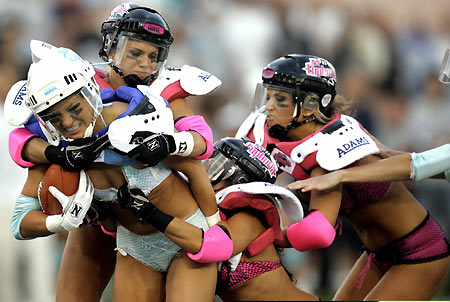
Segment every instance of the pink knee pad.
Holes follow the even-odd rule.
[[[295,249],[302,252],[318,248],[324,248],[330,246],[335,237],[335,230],[325,216],[319,211],[314,211],[304,218],[301,222],[290,225],[285,232],[288,240]]]
[[[182,118],[175,123],[175,128],[179,131],[187,131],[192,130],[198,132],[204,139],[207,147],[205,153],[201,155],[195,157],[195,159],[201,160],[209,158],[212,154],[214,149],[213,146],[213,135],[211,129],[203,117],[198,115],[188,116]]]
[[[22,157],[22,152],[25,144],[33,137],[39,136],[29,131],[25,128],[17,128],[10,132],[9,139],[9,151],[10,155],[14,162],[20,166],[20,167],[25,168],[31,167],[37,165],[31,162],[25,161]]]
[[[233,243],[231,239],[221,226],[216,224],[207,231],[204,234],[203,242],[201,250],[195,254],[188,253],[188,257],[193,260],[202,263],[208,263],[219,262],[224,261],[228,259],[232,256],[233,248]]]

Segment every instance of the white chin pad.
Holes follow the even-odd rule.
[[[165,133],[170,134],[174,133],[174,124],[172,111],[168,107],[164,108],[160,108],[154,112],[142,115],[135,115],[123,117],[112,122],[109,127],[108,136],[112,146],[123,152],[127,153],[136,147],[137,143],[133,139],[136,132],[143,131],[149,131],[155,133]]]

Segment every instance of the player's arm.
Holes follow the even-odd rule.
[[[62,214],[48,215],[43,212],[38,200],[38,190],[39,184],[48,167],[40,165],[28,169],[28,176],[22,191],[17,200],[11,222],[11,229],[14,235],[18,239],[30,239],[47,236],[64,230],[70,231],[78,227],[82,224],[93,198],[93,187],[91,182],[85,171],[80,171],[80,177],[77,192],[71,196],[67,196],[54,187],[49,187],[50,193],[61,203],[63,210]]]
[[[377,182],[406,180],[410,179],[417,181],[430,177],[437,178],[445,178],[450,179],[450,143],[427,151],[419,153],[404,153],[364,165],[336,171],[320,176],[301,181],[297,181],[285,187],[289,189],[297,189],[303,192],[314,190],[326,190],[340,183],[356,183]]]
[[[294,190],[300,190],[303,192],[307,192],[313,190],[327,190],[342,183],[355,183],[378,182],[400,180],[404,180],[409,179],[410,174],[411,158],[410,154],[402,154],[374,162],[346,169],[339,170],[304,180],[297,181],[286,186],[287,189]]]
[[[11,222],[11,229],[16,239],[22,240],[25,239],[30,239],[47,236],[53,234],[46,228],[46,224],[45,222],[48,215],[43,213],[38,200],[37,193],[39,183],[45,173],[47,166],[41,165],[36,166],[28,169],[28,176],[22,191],[18,198],[17,198]]]
[[[172,157],[165,160],[169,165],[176,170],[182,172],[188,178],[190,187],[200,209],[207,219],[210,226],[216,224],[220,219],[219,211],[218,209],[214,191],[212,187],[207,173],[201,161],[191,159],[176,157]]]
[[[11,158],[19,165],[23,167],[30,167],[36,164],[47,163],[54,163],[60,165],[69,170],[79,170],[84,168],[92,163],[109,143],[108,139],[106,135],[99,137],[92,137],[74,140],[64,147],[56,146],[51,145],[40,137],[35,135],[25,128],[16,128],[10,133],[9,140],[9,149]]]
[[[233,249],[233,244],[227,228],[223,226],[215,225],[205,232],[201,229],[179,218],[171,216],[160,210],[149,201],[141,190],[134,188],[130,190],[126,183],[118,189],[118,200],[121,207],[131,212],[135,215],[143,222],[148,223],[164,234],[176,244],[189,253],[189,257],[197,262],[208,263],[227,260],[232,255]]]
[[[50,146],[50,144],[41,138],[39,137],[34,137],[25,143],[22,153],[23,159],[29,162],[39,164],[43,163],[48,165],[49,161],[45,155],[45,151],[48,146]]]
[[[208,158],[212,153],[212,131],[208,124],[205,121],[203,117],[196,115],[190,110],[184,98],[179,98],[170,102],[169,104],[174,116],[175,126],[178,131],[188,131],[193,136],[194,146],[190,157],[202,157],[198,159]]]
[[[310,198],[309,212],[302,221],[291,225],[285,230],[286,238],[292,247],[300,251],[307,251],[312,249],[329,247],[335,238],[335,233],[334,226],[336,222],[340,206],[342,194],[342,185],[337,185],[325,191],[312,191]],[[323,175],[328,172],[320,167],[315,167],[311,173],[311,177]]]

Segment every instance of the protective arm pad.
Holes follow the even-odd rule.
[[[37,137],[38,135],[31,132],[25,128],[16,128],[10,132],[9,137],[9,151],[10,155],[14,162],[20,166],[20,167],[25,168],[31,167],[37,165],[31,162],[25,161],[22,157],[22,152],[25,145],[32,137]]]
[[[201,155],[194,157],[196,159],[201,160],[209,158],[212,154],[214,149],[213,146],[213,135],[212,131],[210,127],[202,116],[198,115],[191,116],[187,116],[180,119],[175,123],[175,127],[179,132],[192,130],[197,132],[204,138],[206,145],[206,151]]]
[[[233,243],[230,236],[227,232],[226,228],[220,225],[213,225],[209,230],[204,233],[202,248],[198,253],[194,254],[188,253],[189,258],[195,261],[202,263],[208,263],[219,262],[224,261],[228,259],[232,256],[233,248]]]
[[[290,225],[286,231],[287,238],[291,245],[297,250],[303,252],[318,248],[324,248],[330,246],[335,237],[335,230],[325,216],[319,211],[314,211],[304,218],[301,222]]]
[[[25,216],[32,210],[42,210],[39,202],[37,198],[31,197],[21,194],[17,197],[12,217],[11,216],[10,227],[12,233],[17,240],[27,240],[34,239],[34,237],[28,238],[24,238],[20,233],[20,226]]]
[[[446,144],[439,147],[419,153],[411,153],[412,162],[411,163],[411,179],[415,181],[419,181],[430,177],[443,172],[450,169],[450,144]]]

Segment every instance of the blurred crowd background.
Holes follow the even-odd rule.
[[[169,24],[175,40],[169,54],[169,66],[180,67],[185,64],[195,66],[213,73],[223,81],[222,87],[210,96],[191,98],[190,105],[194,112],[203,114],[213,129],[215,139],[232,135],[251,110],[253,95],[263,67],[276,58],[287,53],[312,54],[326,58],[334,64],[338,77],[338,93],[353,101],[359,107],[356,116],[363,125],[383,143],[394,149],[418,152],[450,142],[450,88],[438,82],[437,75],[446,48],[450,48],[450,0],[413,1],[409,0],[212,0],[163,0],[141,1],[137,0],[133,2],[152,7],[159,11]],[[31,58],[28,41],[35,39],[70,48],[93,63],[100,62],[98,51],[101,45],[100,26],[114,6],[124,1],[88,0],[0,0],[0,99],[2,104],[11,85],[26,77]],[[14,240],[8,226],[16,196],[20,193],[27,172],[12,164],[7,151],[7,136],[11,128],[2,118],[0,124],[1,138],[0,190],[2,194],[0,201],[0,301],[53,301],[55,279],[64,242],[64,235],[21,242]],[[331,248],[306,253],[286,252],[284,259],[300,288],[321,295],[324,300],[331,298],[360,252],[360,243],[350,226],[344,221],[342,235],[337,237]],[[405,183],[450,235],[450,184],[440,180],[426,180],[419,183]],[[436,299],[450,299],[450,281],[445,283]],[[108,301],[111,293],[105,292],[104,301]],[[289,182],[289,178],[283,178],[280,182]]]

